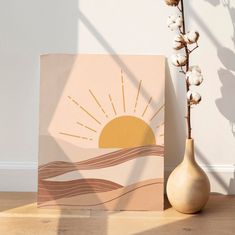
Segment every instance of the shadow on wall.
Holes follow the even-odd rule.
[[[232,132],[235,138],[235,105],[232,103],[235,99],[235,74],[234,76],[235,68],[235,30],[235,8],[230,5],[231,0],[205,0],[213,6],[217,6],[222,3],[228,12],[231,22],[233,26],[233,34],[232,39],[234,47],[233,49],[224,47],[219,42],[213,35],[209,33],[208,35],[212,40],[217,48],[218,57],[225,68],[220,68],[218,71],[218,75],[222,84],[221,93],[222,97],[216,100],[215,102],[219,110],[230,123]],[[202,27],[204,27],[208,33],[208,31],[202,21],[199,21]]]
[[[235,138],[235,106],[233,101],[235,100],[235,74],[234,76],[235,68],[235,8],[231,6],[231,0],[205,0],[209,3],[214,6],[218,6],[221,2],[226,9],[230,18],[233,28],[233,36],[231,37],[233,44],[233,49],[224,47],[220,44],[212,34],[209,35],[216,46],[217,50],[218,57],[225,68],[220,68],[218,71],[218,75],[222,84],[221,93],[222,97],[216,100],[215,102],[219,110],[230,123],[231,127],[231,132]],[[235,171],[234,173],[234,177],[230,179],[229,185],[226,191],[230,194],[235,194]],[[218,176],[215,173],[214,176],[224,189],[225,185],[226,186]],[[202,24],[200,25],[206,27],[206,26]]]
[[[231,37],[234,47],[233,49],[225,47],[221,44],[209,29],[204,22],[203,18],[199,17],[195,11],[191,8],[190,4],[187,5],[191,17],[193,17],[204,31],[217,49],[217,55],[224,67],[218,68],[218,75],[222,84],[221,91],[222,96],[215,101],[216,106],[222,115],[228,120],[231,125],[231,131],[235,138],[235,107],[233,103],[235,99],[235,74],[234,76],[235,68],[235,54],[234,50],[235,46],[235,8],[231,6],[230,1],[228,0],[204,0],[213,6],[216,7],[221,4],[222,4],[227,11],[233,26],[233,36]],[[230,183],[225,181],[221,178],[217,172],[211,172],[212,177],[217,181],[224,190],[226,192],[230,194],[234,194],[235,182],[235,177],[231,178]],[[200,150],[196,148],[195,150],[196,154],[201,161],[205,165],[210,165]]]
[[[186,136],[185,125],[185,121],[180,110],[179,105],[179,101],[183,100],[185,99],[178,99],[175,90],[172,80],[168,64],[166,64],[166,78],[165,93],[166,99],[165,120],[165,124],[166,122],[165,129],[165,165],[170,167],[178,165],[182,160],[184,152],[184,148]],[[169,173],[165,171],[166,175]],[[185,82],[182,78],[181,81]],[[178,78],[178,83],[180,80]],[[178,84],[181,85],[183,84]]]
[[[221,113],[230,121],[231,126],[231,130],[235,138],[235,107],[233,101],[234,103],[235,97],[235,78],[234,74],[230,71],[223,68],[221,68],[218,72],[219,77],[221,82],[222,82],[221,93],[222,97],[216,100],[216,104]],[[235,63],[235,56],[234,58],[234,65]]]
[[[211,173],[210,171],[210,176],[219,184],[225,193],[231,195],[231,194],[235,194],[235,171],[234,173],[234,177],[230,179],[230,182],[224,182],[220,176],[219,176],[217,172],[212,171]],[[209,162],[203,154],[198,147],[195,147],[195,152],[197,156],[205,166],[209,166],[210,164]]]

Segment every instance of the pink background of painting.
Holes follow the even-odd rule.
[[[111,95],[118,116],[127,115],[132,115],[141,118],[151,126],[156,136],[158,144],[164,144],[159,135],[164,134],[162,129],[159,134],[156,127],[164,121],[164,112],[160,112],[159,115],[150,122],[149,120],[161,105],[164,104],[164,88],[165,62],[164,57],[158,56],[119,56],[128,68],[134,75],[136,80],[134,81],[123,72],[124,87],[126,112],[124,112],[122,94],[121,71],[120,66],[115,63],[111,56],[107,55],[81,55],[76,57],[72,56],[63,58],[65,64],[70,63],[65,60],[73,60],[73,66],[68,76],[67,82],[53,116],[49,125],[41,126],[41,133],[47,134],[48,132],[53,136],[70,142],[84,148],[98,148],[98,144],[99,134],[104,125],[116,117],[109,99],[109,94]],[[44,74],[46,80],[51,79],[59,80],[61,73],[56,72],[57,68],[52,66],[47,66],[47,74]],[[69,101],[68,96],[72,97],[102,124],[100,125],[90,117],[70,100]],[[93,141],[83,140],[61,135],[58,132],[65,132],[83,136],[94,139]],[[93,92],[102,106],[108,116],[106,117],[89,92],[89,88]],[[134,110],[138,88],[140,80],[142,80],[142,84],[135,113]],[[97,133],[92,132],[76,124],[77,121],[86,125],[97,131]],[[151,96],[153,100],[143,118],[141,116],[148,102]],[[54,56],[53,60],[62,60],[61,55],[59,59]],[[49,90],[50,96],[53,91]]]
[[[164,108],[151,122],[150,120],[153,115],[164,103],[165,59],[163,56],[119,56],[129,70],[134,75],[134,79],[127,76],[128,73],[123,68],[123,74],[125,94],[126,113],[123,109],[122,95],[121,70],[110,55],[46,55],[41,57],[41,83],[40,106],[40,130],[39,165],[43,165],[55,161],[76,162],[96,157],[106,153],[110,153],[118,149],[104,149],[98,148],[98,143],[99,134],[104,125],[116,117],[113,111],[108,95],[111,95],[117,112],[117,116],[130,115],[143,119],[151,127],[155,134],[157,140],[157,144],[164,145],[164,125],[157,129],[158,125],[164,123]],[[146,156],[142,158],[137,158],[122,164],[109,168],[97,170],[79,171],[75,171],[49,179],[49,180],[62,181],[87,178],[100,178],[117,182],[126,187],[131,185],[150,181],[154,179],[163,179],[164,165],[164,157]],[[156,190],[157,194],[152,205],[154,209],[161,209],[163,204],[163,183]],[[71,101],[67,96],[70,96],[91,113],[96,119],[100,121],[101,125],[96,122]],[[61,132],[65,132],[77,135],[92,137],[92,141],[85,140],[59,134]],[[89,88],[94,93],[108,116],[108,119],[89,93]],[[134,109],[138,88],[140,80],[142,80],[142,84],[135,113]],[[94,129],[98,132],[93,133],[75,123],[78,121]],[[153,100],[144,117],[141,116],[151,96]],[[136,196],[136,200],[140,202],[141,194],[133,193],[132,198]],[[146,208],[142,205],[136,205],[137,209]],[[97,195],[96,200],[100,200]],[[159,201],[154,205],[154,201]],[[64,198],[63,203],[67,201]],[[121,171],[122,177],[119,176]]]

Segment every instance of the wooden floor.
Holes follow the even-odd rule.
[[[130,235],[162,235],[166,234],[175,235],[187,234],[194,235],[207,235],[211,234],[216,235],[235,235],[235,196],[230,196],[212,195],[205,209],[201,213],[193,215],[186,215],[178,213],[167,205],[164,212],[115,212],[93,211],[86,210],[80,211],[76,210],[38,209],[36,206],[36,193],[0,193],[0,235]]]

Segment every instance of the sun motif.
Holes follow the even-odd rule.
[[[148,93],[148,98],[144,97],[145,87],[147,82],[145,78],[141,78],[136,86],[132,85],[126,73],[119,67],[119,81],[113,89],[113,93],[106,93],[106,84],[98,84],[95,90],[92,83],[88,81],[84,81],[87,88],[83,88],[82,92],[87,94],[85,95],[76,94],[76,89],[72,85],[70,89],[67,89],[66,94],[62,98],[63,107],[70,110],[68,113],[60,111],[60,121],[56,121],[53,127],[59,137],[80,146],[92,146],[100,148],[126,148],[159,144],[164,143],[164,101],[154,102],[155,96]],[[152,92],[155,90],[150,86]],[[60,110],[65,110],[65,108],[60,108]],[[114,84],[109,83],[110,86]]]
[[[147,123],[140,119],[136,117],[132,116],[122,116],[116,118],[112,120],[107,124],[104,127],[99,136],[99,148],[124,148],[133,147],[156,144],[155,136],[152,130]]]

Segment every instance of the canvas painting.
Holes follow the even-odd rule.
[[[160,56],[114,55],[82,55],[53,54],[41,56],[40,109],[39,165],[38,174],[38,207],[54,207],[99,210],[141,210],[154,211],[163,209],[164,171],[164,114],[165,58]]]

